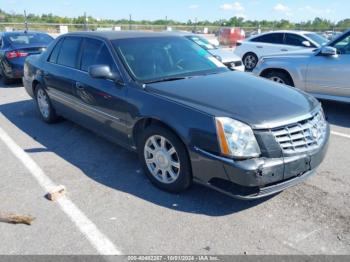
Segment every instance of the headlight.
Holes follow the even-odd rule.
[[[243,123],[233,119],[225,117],[219,117],[215,118],[216,122],[216,127],[221,151],[223,155],[239,158],[248,158],[257,157],[261,155],[260,149],[253,132],[251,128],[247,125]]]

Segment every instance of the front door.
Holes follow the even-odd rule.
[[[325,97],[328,95],[332,96],[345,97],[350,98],[350,83],[349,79],[350,69],[350,33],[330,45],[338,50],[338,55],[334,56],[325,56],[320,54],[313,57],[312,58],[308,67],[306,85],[308,92],[320,95],[324,95]]]
[[[88,72],[91,65],[105,65],[109,66],[112,72],[118,72],[116,64],[105,42],[101,40],[92,38],[85,38],[83,41],[79,70],[76,72],[75,79],[74,93],[76,106],[83,117],[81,119],[83,125],[88,126],[104,136],[118,143],[127,145],[128,141],[126,133],[125,118],[125,111],[127,107],[125,103],[126,91],[126,87],[113,81],[114,80],[92,78]]]

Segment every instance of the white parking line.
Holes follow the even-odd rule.
[[[108,238],[101,232],[99,230],[93,222],[89,220],[87,216],[67,197],[62,197],[57,201],[59,205],[63,211],[71,220],[81,232],[96,249],[101,255],[120,255],[122,254]],[[22,163],[30,172],[40,185],[45,191],[45,192],[49,191],[56,186],[49,177],[45,175],[43,171],[36,163],[21,147],[17,145],[11,137],[0,127],[0,138],[6,145],[11,151]]]
[[[333,131],[331,131],[331,134],[345,138],[346,138],[350,139],[350,135],[348,135],[346,134]]]

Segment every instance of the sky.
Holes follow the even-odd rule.
[[[247,0],[243,1],[209,0],[96,0],[0,0],[0,8],[6,11],[11,12],[22,13],[25,8],[28,13],[42,14],[40,13],[51,13],[63,16],[73,17],[83,15],[85,11],[87,14],[97,18],[106,18],[117,19],[128,18],[131,13],[134,20],[150,20],[165,19],[166,15],[170,19],[181,21],[196,20],[194,19],[212,21],[222,19],[226,19],[237,16],[252,20],[275,20],[286,19],[296,22],[311,20],[317,17],[326,18],[334,22],[350,17],[350,0],[310,0],[306,1],[296,0]]]

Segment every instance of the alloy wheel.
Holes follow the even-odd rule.
[[[44,118],[48,118],[50,113],[50,106],[49,101],[47,95],[44,90],[40,89],[39,89],[37,93],[37,101],[40,112]]]
[[[281,84],[285,84],[285,81],[281,78],[277,76],[273,76],[273,77],[268,78],[273,81]]]
[[[256,65],[257,64],[257,60],[255,56],[253,55],[247,55],[244,60],[245,67],[249,70],[253,69]]]
[[[147,167],[151,174],[160,182],[166,184],[170,184],[177,180],[180,174],[180,160],[177,152],[174,146],[165,137],[158,135],[154,135],[149,137],[145,144],[144,149],[144,156]]]

